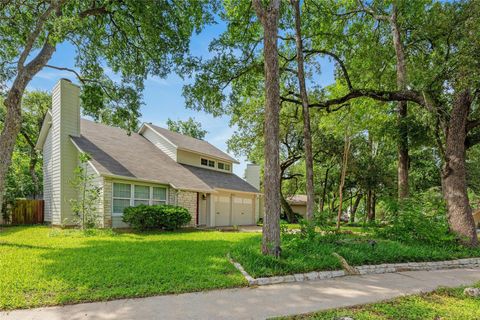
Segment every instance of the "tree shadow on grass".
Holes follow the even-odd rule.
[[[243,286],[247,284],[243,277],[228,260],[226,255],[232,245],[232,240],[176,240],[172,239],[162,240],[149,240],[147,236],[142,242],[134,238],[145,234],[132,235],[126,238],[121,238],[86,240],[81,246],[74,248],[57,248],[39,255],[43,261],[40,277],[41,286],[48,290],[39,290],[33,286],[25,291],[25,306],[30,307],[44,305],[66,304],[87,301],[109,300],[119,298],[136,297],[207,290],[211,289]]]

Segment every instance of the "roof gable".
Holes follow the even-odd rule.
[[[151,129],[155,132],[163,137],[170,143],[178,149],[187,151],[215,158],[226,161],[235,163],[239,163],[238,161],[226,153],[222,151],[213,145],[206,141],[198,139],[162,128],[152,124],[148,123],[143,125],[139,132],[141,134],[145,126]]]

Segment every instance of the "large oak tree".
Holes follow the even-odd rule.
[[[176,1],[96,0],[79,1],[67,0],[36,1],[26,0],[2,1],[0,5],[0,87],[5,98],[4,103],[6,109],[4,126],[0,134],[0,206],[3,198],[5,180],[17,136],[21,129],[22,117],[21,101],[25,91],[31,80],[42,70],[47,67],[72,72],[72,76],[77,76],[83,86],[82,97],[84,113],[100,120],[132,130],[136,127],[144,80],[150,75],[163,77],[171,71],[173,66],[182,62],[188,50],[190,35],[205,23],[211,21],[212,2],[200,0],[191,1],[185,0]],[[48,65],[58,45],[63,43],[69,43],[76,49],[72,58],[77,66],[74,70],[60,65]],[[104,67],[110,68],[121,77],[121,82],[117,83],[105,76]]]

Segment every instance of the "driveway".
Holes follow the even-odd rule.
[[[151,297],[136,299],[126,299],[107,302],[87,303],[67,306],[22,310],[0,313],[0,319],[7,320],[19,319],[23,320],[44,319],[53,320],[132,319],[263,319],[274,316],[298,314],[326,309],[356,305],[388,299],[403,295],[429,291],[433,290],[440,286],[453,287],[472,284],[480,280],[480,269],[452,269],[433,271],[419,271],[348,277],[299,283],[280,284],[253,288],[244,288]]]

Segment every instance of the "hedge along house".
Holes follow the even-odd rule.
[[[71,225],[73,214],[70,205],[70,199],[80,196],[70,183],[74,175],[74,170],[79,164],[79,152],[86,152],[91,158],[87,167],[88,173],[95,176],[94,183],[101,187],[101,196],[97,211],[101,218],[101,227],[129,227],[122,220],[124,208],[141,204],[169,204],[182,206],[188,209],[192,217],[191,226],[216,226],[249,225],[255,224],[261,211],[259,207],[259,192],[257,188],[259,179],[258,167],[248,165],[247,173],[250,183],[233,174],[233,166],[239,162],[207,142],[173,132],[145,122],[138,132],[128,135],[125,130],[93,122],[80,117],[80,88],[63,78],[57,83],[52,92],[52,107],[45,117],[36,147],[43,152],[45,220],[53,225]]]

